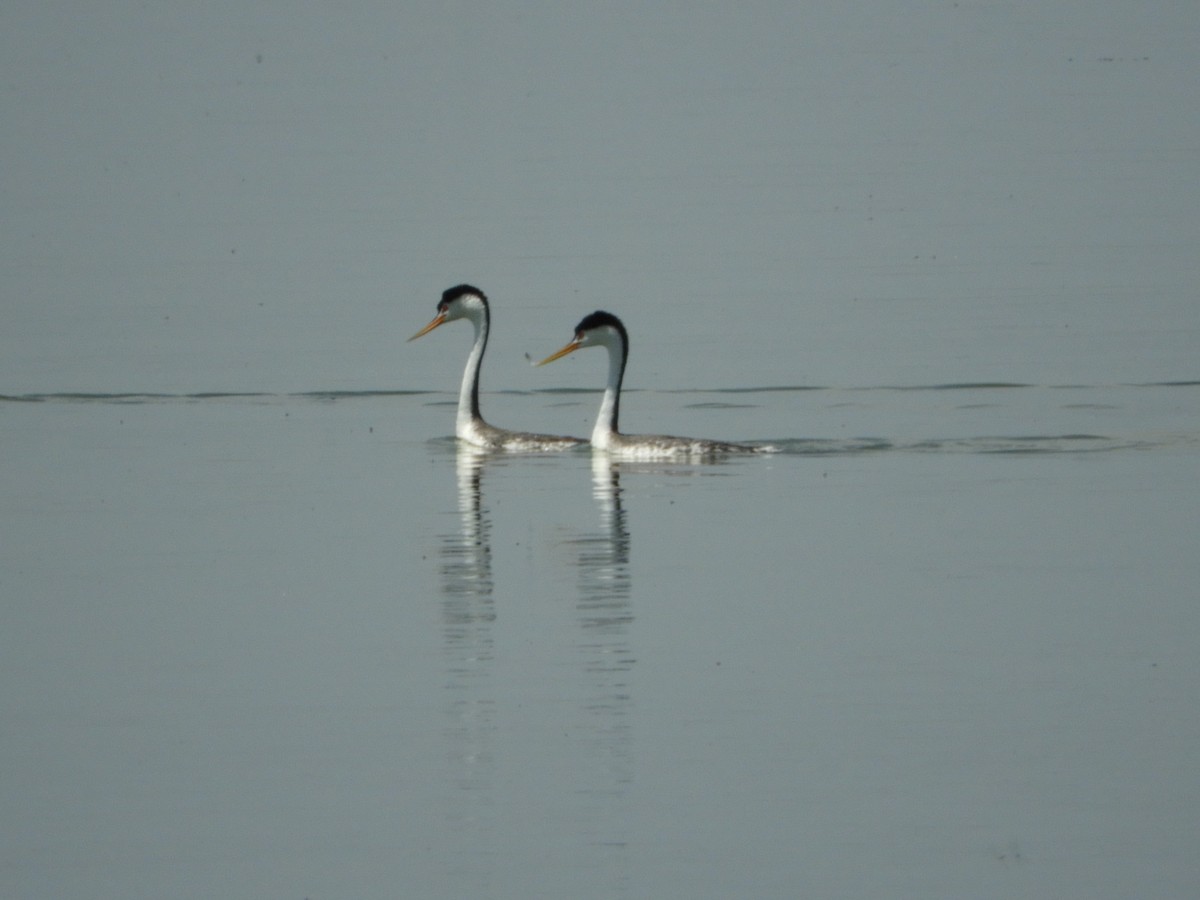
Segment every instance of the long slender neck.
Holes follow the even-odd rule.
[[[610,436],[618,432],[619,405],[621,388],[628,354],[627,342],[618,338],[606,344],[609,360],[608,378],[599,413],[592,435],[592,444],[602,449],[608,445]]]
[[[482,421],[479,406],[479,386],[481,363],[488,340],[490,317],[486,304],[482,309],[481,314],[469,317],[475,329],[474,343],[468,358],[461,385],[456,420],[456,432],[459,437],[467,437],[472,431],[473,423]]]

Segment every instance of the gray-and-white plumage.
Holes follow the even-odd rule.
[[[456,437],[483,449],[515,452],[564,450],[586,444],[582,439],[566,436],[549,435],[501,429],[487,423],[481,416],[479,405],[479,387],[481,363],[487,344],[490,327],[490,308],[486,297],[482,291],[470,285],[463,284],[445,290],[437,307],[437,314],[431,322],[408,340],[415,340],[447,322],[465,318],[474,326],[474,342],[467,361],[460,390],[456,421]]]
[[[587,316],[576,326],[574,338],[565,346],[539,363],[543,365],[584,347],[601,346],[608,351],[609,365],[607,384],[591,439],[592,447],[620,457],[640,459],[658,459],[678,457],[711,457],[725,454],[757,452],[759,448],[750,445],[695,438],[662,435],[622,434],[618,426],[620,393],[629,351],[629,338],[623,323],[612,313],[598,311]]]

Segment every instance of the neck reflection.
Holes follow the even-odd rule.
[[[494,740],[496,703],[493,679],[495,607],[493,597],[491,514],[482,497],[486,455],[460,441],[456,459],[458,530],[440,535],[442,645],[445,657],[445,734],[450,743],[451,784],[471,795],[461,795],[465,805],[451,804],[451,818],[460,819],[459,826],[466,828],[473,819],[474,802],[466,797],[490,790],[493,782],[492,745]]]
[[[578,594],[576,604],[580,633],[576,649],[586,682],[580,705],[586,717],[585,742],[591,748],[585,756],[601,767],[593,772],[588,790],[597,804],[590,822],[600,846],[624,847],[628,835],[618,807],[610,807],[602,798],[613,801],[624,796],[633,780],[632,701],[630,674],[636,660],[630,644],[630,632],[634,617],[631,600],[632,586],[629,564],[631,541],[623,506],[619,469],[607,454],[592,450],[592,492],[601,527],[595,532],[582,534],[576,541]],[[610,861],[617,866],[620,853]]]
[[[632,587],[629,569],[630,537],[627,527],[618,466],[608,454],[594,450],[592,457],[592,495],[601,520],[598,532],[581,537],[579,541],[579,608],[581,624],[585,627],[622,635],[633,618],[630,602]]]
[[[448,629],[447,638],[454,642],[467,636],[459,629],[495,619],[492,601],[493,586],[490,513],[483,503],[482,490],[483,468],[486,454],[459,441],[456,460],[457,496],[460,526],[458,532],[441,535],[443,618]]]

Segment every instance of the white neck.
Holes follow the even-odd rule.
[[[625,349],[619,340],[605,341],[605,347],[608,352],[609,366],[607,383],[591,439],[592,445],[599,449],[606,449],[610,446],[612,436],[618,432],[619,402],[625,362]]]
[[[478,391],[480,368],[488,337],[488,325],[486,313],[469,317],[475,329],[474,343],[469,356],[461,384],[456,419],[456,436],[466,439],[475,433],[475,423],[482,421],[479,410]]]

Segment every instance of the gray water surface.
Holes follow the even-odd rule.
[[[13,896],[832,896],[1184,896],[1195,884],[1192,823],[1196,806],[1196,488],[1198,387],[1163,386],[1124,389],[745,392],[733,407],[718,393],[630,395],[630,415],[656,401],[721,437],[749,438],[802,404],[816,421],[851,421],[902,400],[905,420],[927,419],[929,439],[798,438],[779,453],[709,465],[612,463],[597,453],[483,457],[446,438],[452,395],[64,398],[0,404],[6,427],[4,581],[6,892]],[[1036,437],[956,431],[961,416],[1034,421],[1046,413],[1046,392],[1062,406]],[[551,415],[562,394],[485,398],[485,406]]]
[[[1139,898],[1197,897],[1200,508],[1200,116],[1195,115],[1200,6],[1193,2],[727,4],[355,3],[9,4],[0,26],[0,787],[0,896],[26,900],[180,898]],[[500,427],[587,436],[606,371],[600,352],[533,369],[595,308],[619,314],[633,337],[620,420],[626,430],[770,443],[780,452],[706,465],[612,464],[589,453],[480,459],[448,438],[471,328],[457,323],[408,346],[446,287],[466,281],[488,292],[494,322],[482,379],[484,413]]]

